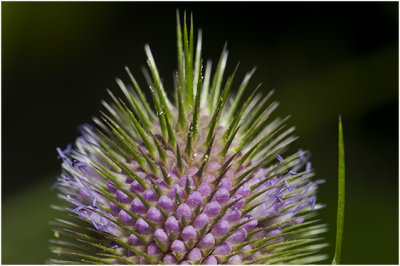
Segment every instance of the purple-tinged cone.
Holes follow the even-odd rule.
[[[178,16],[178,68],[175,106],[168,100],[149,47],[145,46],[150,72],[148,80],[156,112],[154,114],[137,82],[127,68],[133,87],[128,87],[118,78],[117,82],[127,99],[120,100],[110,93],[113,104],[104,103],[108,113],[94,119],[96,127],[88,125],[81,127],[82,136],[77,140],[73,150],[70,145],[64,150],[57,148],[59,158],[63,160],[63,171],[57,186],[68,206],[56,208],[70,214],[68,219],[56,219],[52,250],[57,256],[50,261],[54,263],[149,264],[232,264],[313,263],[326,257],[316,253],[324,246],[317,237],[326,227],[311,219],[320,206],[314,202],[318,181],[313,181],[308,153],[302,151],[283,157],[282,155],[296,138],[291,135],[293,128],[284,130],[286,119],[268,120],[277,103],[268,104],[271,93],[264,97],[253,92],[248,99],[241,99],[254,70],[246,75],[229,107],[225,105],[236,71],[228,78],[225,87],[221,87],[228,53],[225,47],[211,80],[211,62],[207,63],[204,75],[201,65],[201,31],[194,51],[193,44],[193,28],[184,24],[183,36]]]

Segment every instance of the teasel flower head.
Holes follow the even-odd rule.
[[[270,102],[271,92],[265,96],[247,86],[254,69],[244,76],[234,97],[231,92],[237,69],[226,79],[225,74],[228,52],[225,46],[213,74],[211,61],[207,62],[204,70],[201,57],[202,35],[200,30],[194,46],[193,22],[181,24],[177,13],[177,46],[178,70],[176,74],[175,99],[172,103],[163,83],[149,46],[145,46],[149,71],[145,75],[148,85],[141,87],[127,67],[126,70],[131,84],[116,80],[124,96],[123,100],[110,92],[111,103],[103,102],[106,112],[101,112],[101,117],[93,119],[94,125],[87,124],[80,127],[81,135],[72,146],[57,151],[62,163],[62,172],[55,185],[66,206],[53,206],[67,215],[54,220],[54,237],[51,248],[55,254],[50,263],[151,264],[255,264],[312,263],[326,258],[319,251],[325,246],[320,235],[326,227],[313,217],[322,205],[316,203],[316,190],[321,180],[313,181],[309,152],[301,151],[286,155],[289,145],[297,138],[291,134],[295,128],[286,126],[287,119],[272,118],[272,113],[279,104]],[[144,87],[150,90],[152,99],[145,99]]]

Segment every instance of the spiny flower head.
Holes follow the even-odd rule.
[[[228,53],[225,46],[212,77],[210,60],[203,71],[201,58],[202,36],[200,30],[194,49],[193,22],[188,30],[186,19],[182,30],[178,14],[177,31],[178,70],[176,75],[175,104],[170,102],[149,46],[145,46],[149,73],[145,73],[152,98],[152,104],[147,100],[143,91],[128,68],[126,69],[132,85],[127,85],[120,79],[116,80],[125,97],[121,99],[110,93],[112,103],[103,102],[107,112],[101,112],[101,117],[93,119],[95,125],[83,125],[80,129],[82,136],[77,139],[74,148],[70,145],[64,150],[56,148],[62,162],[62,173],[56,184],[67,206],[54,207],[68,214],[68,218],[54,220],[54,236],[52,250],[56,255],[52,263],[149,264],[239,264],[306,263],[313,262],[326,258],[316,253],[326,244],[321,244],[319,234],[325,231],[325,226],[312,219],[318,207],[315,196],[319,181],[313,181],[309,153],[301,150],[293,154],[282,157],[296,137],[292,136],[293,127],[286,128],[286,119],[270,118],[278,103],[269,103],[272,92],[264,97],[254,89],[248,98],[243,98],[254,69],[245,75],[234,98],[229,93],[237,70],[223,83]]]

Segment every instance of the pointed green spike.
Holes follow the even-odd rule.
[[[272,189],[273,189],[273,187],[269,187],[251,196],[247,199],[246,200],[244,205],[246,206],[247,205],[255,199],[264,193]]]
[[[200,108],[200,95],[201,91],[197,89],[196,96],[194,110],[193,114],[193,118],[188,131],[186,148],[185,150],[189,157],[190,158],[191,157],[192,147],[193,142],[195,141],[198,133],[198,129]]]
[[[233,196],[233,195],[244,183],[249,181],[250,180],[256,176],[254,175],[249,178],[247,177],[257,170],[265,165],[268,160],[269,160],[275,156],[277,155],[275,154],[271,154],[265,158],[258,163],[254,166],[241,175],[235,179],[235,184],[233,188],[232,188],[230,192],[231,196]]]
[[[298,217],[294,217],[289,219],[284,219],[281,221],[274,223],[271,225],[264,226],[264,227],[257,230],[255,230],[248,234],[250,235],[249,238],[253,235],[254,235],[262,231],[268,230],[269,231],[280,227],[284,227],[284,225],[290,225],[290,223],[294,221],[299,218]],[[268,242],[263,239],[259,240],[255,241],[258,245],[266,242]],[[286,235],[289,235],[289,233],[284,234]],[[284,216],[283,214],[282,216],[278,216],[280,217]],[[270,221],[272,221],[271,218]],[[281,233],[283,234],[285,233]]]
[[[338,201],[337,218],[336,241],[335,254],[333,259],[332,264],[340,264],[343,234],[344,220],[345,196],[345,156],[343,134],[343,128],[341,118],[339,115],[338,136],[338,194]]]
[[[136,180],[142,187],[146,188],[147,186],[146,182],[138,176],[132,171],[122,163],[117,160],[108,152],[101,147],[96,145],[97,144],[92,143],[92,145],[96,146],[99,149],[120,168],[130,177]],[[96,165],[96,166],[100,167],[100,164],[99,164],[93,160],[92,160]],[[101,167],[103,171],[106,168],[102,167]],[[108,169],[107,172],[111,173]],[[128,193],[132,195],[129,191]]]
[[[253,153],[249,156],[249,161],[254,158],[257,154],[263,150],[264,148],[272,139],[274,137],[283,129],[287,126],[285,125],[281,125],[285,122],[283,121],[280,122],[280,123],[275,126],[272,130],[261,139],[262,140],[259,146],[257,146]]]
[[[163,112],[159,102],[156,95],[155,94],[153,88],[152,90],[152,86],[150,86],[150,88],[153,98],[156,109],[157,115],[159,119],[159,123],[162,133],[163,137],[165,142],[167,142],[168,131],[165,119],[165,117],[163,114]]]
[[[185,187],[185,191],[187,195],[189,195],[191,191],[189,178],[186,179]]]
[[[132,261],[126,258],[119,256],[121,255],[115,252],[115,254],[98,254],[98,255],[113,259],[114,259],[120,263],[129,264],[133,263],[132,262]],[[113,263],[114,263],[114,261],[110,262]]]
[[[223,149],[220,153],[221,157],[225,157],[225,156],[227,153],[236,135],[236,134],[240,128],[240,125],[233,133],[229,139],[225,144],[224,148]]]
[[[294,207],[298,206],[307,202],[306,200],[302,200],[304,201],[300,201],[296,203],[292,204],[289,205],[284,208],[281,209],[280,212],[283,213],[288,210]],[[281,199],[286,199],[291,197],[284,197]]]
[[[114,120],[120,124],[124,124],[123,117],[124,116],[120,116],[115,109],[115,105],[113,106],[110,105],[110,104],[103,100],[104,101],[101,101],[102,104],[107,110],[113,118]]]
[[[130,158],[126,151],[121,149],[120,145],[119,145],[113,141],[107,136],[102,132],[99,130],[95,133],[85,126],[82,128],[95,139],[102,146],[103,146],[112,152],[112,153],[116,153],[121,155],[126,159]],[[93,119],[94,123],[103,129],[106,127],[104,126],[98,118]],[[108,128],[107,131],[109,131]]]
[[[241,200],[241,198],[239,198],[227,204],[222,208],[220,213],[214,220],[211,224],[211,228],[213,228],[213,227],[217,222],[221,220],[226,213],[229,208],[230,208]],[[215,189],[214,189],[211,194],[207,197],[208,202],[212,199],[215,194],[217,190]],[[244,222],[246,223],[250,220],[248,220]]]
[[[153,141],[155,144],[158,151],[160,157],[164,163],[167,161],[167,155],[160,143],[158,139],[155,137],[153,133],[150,132],[152,131],[148,131],[148,134],[152,137]]]
[[[237,71],[239,64],[240,63],[238,63],[233,73],[227,83],[220,97],[216,108],[211,120],[209,124],[209,130],[206,142],[206,146],[207,145],[209,144],[214,133],[215,128],[218,122],[225,103],[226,103],[228,93],[230,89],[233,80]]]
[[[181,83],[178,76],[178,72],[176,75],[177,88],[177,92],[178,110],[178,121],[179,127],[182,132],[184,132],[185,127],[186,123],[186,117],[183,105],[182,98],[182,94]]]
[[[96,249],[89,247],[73,243],[60,240],[50,239],[50,241],[49,242],[54,245],[61,246],[74,249],[76,250],[80,250],[84,252],[88,252],[93,254],[93,253],[98,251],[98,249]],[[90,246],[91,242],[88,241],[87,242]],[[94,247],[101,247],[101,245],[98,245]],[[112,251],[114,250],[110,249],[108,251]],[[108,248],[104,248],[106,251],[108,250],[106,249]]]
[[[88,157],[86,158],[89,158],[94,165],[93,169],[103,176],[107,179],[112,180],[115,185],[119,189],[133,199],[137,196],[137,194],[133,194],[125,189],[124,187],[113,174],[113,173],[97,162]],[[147,183],[142,179],[134,174],[132,176],[133,180],[134,178],[143,188],[147,189]],[[143,204],[149,204],[146,200]]]
[[[177,57],[178,65],[179,81],[184,91],[185,81],[185,77],[184,60],[183,49],[182,32],[180,20],[179,12],[177,9],[176,13],[177,21]]]
[[[182,173],[183,165],[182,157],[180,151],[178,143],[176,145],[177,162],[177,166],[179,170],[180,173]]]
[[[278,175],[276,174],[274,174],[270,176],[271,170],[270,170],[265,174],[270,177],[263,179],[265,180],[262,180],[255,184],[250,187],[251,191],[253,191],[257,188],[261,186],[261,185],[266,183],[268,181]]]
[[[120,127],[120,124],[116,123],[114,120],[104,113],[105,112],[100,111],[101,116],[100,116],[103,121],[108,125],[108,128],[112,130],[113,128],[118,130],[124,137],[132,146],[132,147],[136,148],[137,146],[136,142],[135,144],[134,136],[131,136],[127,131]],[[111,136],[113,132],[109,130],[107,130],[107,133]],[[126,114],[128,113],[123,113]]]
[[[220,173],[224,172],[225,171],[230,167],[231,167],[231,163],[236,157],[240,152],[237,152],[231,156],[223,165],[220,169]],[[218,182],[215,183],[218,184]]]
[[[87,181],[83,181],[90,186],[92,186],[99,191],[101,195],[109,199],[116,198],[118,198],[117,197],[109,192],[107,186],[103,184],[99,184],[99,185],[92,184]],[[93,170],[97,172],[97,168],[92,165],[89,165],[89,167]],[[102,174],[101,174],[101,175],[105,176]]]
[[[107,121],[105,120],[106,124],[107,123],[114,133],[118,138],[124,145],[126,147],[127,147],[130,152],[137,162],[141,165],[143,164],[143,160],[142,159],[136,151],[137,147],[129,138],[130,137],[125,135],[127,134],[117,126],[119,125],[115,125],[112,121],[113,125]]]
[[[125,85],[121,79],[117,78],[116,77],[116,81],[119,86],[124,93],[126,97],[129,101],[130,102],[133,109],[138,115],[140,122],[142,122],[144,127],[150,129],[152,129],[152,125],[148,117],[148,115],[145,115],[141,107],[138,103],[136,99],[132,94],[128,93],[127,89]]]
[[[261,97],[257,103],[252,105],[254,107],[250,109],[249,109],[245,116],[246,116],[246,124],[244,124],[244,128],[248,128],[255,123],[256,120],[260,118],[262,113],[266,110],[269,104],[268,100],[272,95],[274,92],[274,90],[271,90],[265,97]]]
[[[139,133],[146,147],[154,159],[155,155],[156,152],[154,147],[147,135],[145,131],[137,120],[135,116],[133,114],[127,107],[125,104],[124,106],[131,119],[128,120],[133,122],[133,125]]]
[[[171,126],[170,121],[167,116],[167,114],[163,108],[162,113],[163,117],[164,115],[164,119],[166,123],[168,134],[168,140],[172,147],[174,147],[176,144],[176,139],[175,134]]]
[[[81,258],[82,261],[86,261],[89,263],[109,264],[112,264],[112,260],[111,262],[110,260],[90,255],[77,252],[67,251],[60,249],[62,250],[58,250],[59,253],[57,254],[62,254],[72,256]]]
[[[106,89],[107,92],[110,96],[115,104],[118,108],[118,110],[122,113],[124,113],[125,112],[121,106],[120,102],[118,100],[114,95],[109,89]],[[116,81],[118,85],[118,80],[120,79],[116,78]],[[118,118],[120,118],[119,116]]]
[[[163,193],[159,186],[150,178],[149,180],[151,183],[154,190],[158,196],[159,198]]]
[[[318,262],[320,262],[325,260],[329,257],[327,255],[323,254],[322,255],[318,254],[317,255],[305,256],[301,258],[289,258],[292,259],[288,262],[287,262],[288,264],[297,265],[306,265],[315,264]],[[281,261],[279,260],[274,260],[273,263],[277,264],[281,264]]]
[[[245,216],[246,215],[257,207],[263,204],[264,204],[264,202],[260,202],[258,203],[257,203],[247,208],[242,211],[242,216]]]
[[[193,131],[193,127],[192,122],[189,127],[187,138],[186,146],[185,151],[189,158],[191,157],[192,147]]]
[[[270,141],[270,143],[263,148],[264,152],[264,154],[269,152],[277,150],[291,142],[296,138],[292,136],[293,137],[289,137],[286,141],[285,138],[288,136],[295,130],[295,127],[291,127],[289,128],[283,132]],[[287,118],[283,119],[286,120],[287,120]],[[289,139],[289,143],[288,141]]]
[[[148,58],[147,62],[149,67],[151,71],[151,75],[152,75],[157,92],[161,107],[164,109],[167,115],[168,119],[172,119],[172,115],[169,109],[171,105],[167,97],[160,78],[154,59],[150,49],[149,45],[145,45],[145,51]]]
[[[175,201],[177,206],[179,206],[182,202],[182,200],[177,190],[175,188]]]
[[[167,173],[165,168],[164,165],[161,164],[160,167],[163,177],[164,182],[166,183],[168,187],[171,187],[171,179],[169,174]]]
[[[235,116],[236,117],[232,120],[228,129],[225,133],[223,137],[226,141],[228,139],[231,133],[235,130],[239,123],[243,114],[247,108],[248,106],[252,101],[261,86],[261,84],[260,84],[255,88],[257,89],[253,90],[251,94],[247,100]]]
[[[141,154],[144,158],[146,162],[149,167],[150,170],[156,175],[157,175],[157,170],[158,170],[156,166],[148,156],[140,149],[139,150]]]
[[[252,254],[254,254],[256,252],[272,246],[271,243],[265,243],[267,244],[260,245],[253,249],[249,251],[249,255]],[[289,249],[283,249],[282,252],[278,253],[281,255],[277,256],[278,257],[282,256],[282,254],[286,254],[285,255],[292,253],[296,253],[300,252],[297,250]],[[301,250],[304,251],[304,249]],[[275,244],[276,246],[276,241]],[[275,255],[274,257],[276,257]]]
[[[263,227],[263,228],[249,232],[248,236],[247,236],[245,241],[244,241],[236,247],[240,249],[247,245],[252,244],[254,244],[254,246],[258,246],[261,245],[266,242],[270,241],[279,237],[286,236],[284,233],[275,235],[270,237],[266,237],[261,239],[257,238],[255,239],[249,240],[251,236],[252,236],[256,233],[258,233],[264,230],[268,230],[266,229],[269,228],[269,230],[271,230],[270,227],[265,227]],[[274,226],[273,229],[275,228]],[[247,240],[249,241],[246,241]]]
[[[228,170],[229,170],[230,166],[229,164],[224,170],[220,172],[219,176],[217,178],[214,183],[215,183],[215,187],[218,187],[220,182],[225,175]]]
[[[212,64],[211,60],[208,60],[207,63],[205,70],[204,81],[202,85],[202,90],[200,106],[203,107],[204,107],[209,103],[208,100],[208,95],[210,88],[209,88],[211,72],[212,68]]]
[[[228,54],[227,49],[226,51],[227,45],[227,43],[225,43],[224,47],[221,54],[217,67],[216,71],[214,75],[209,97],[209,104],[208,108],[210,113],[211,113],[215,110],[220,92],[221,85],[223,77],[225,70]]]
[[[191,48],[189,47],[193,45],[189,43],[189,35],[190,33],[191,39],[192,37],[192,29],[188,35],[188,30],[186,18],[186,10],[184,13],[184,27],[183,31],[184,47],[185,79],[185,106],[187,110],[193,106],[193,52]]]
[[[121,239],[113,236],[114,235],[110,235],[109,237],[118,244],[124,247],[132,252],[137,255],[146,259],[147,260],[152,264],[154,258],[146,253],[140,251],[136,248],[130,245]]]
[[[234,101],[230,107],[229,110],[226,120],[226,121],[231,122],[232,117],[239,105],[239,103],[244,92],[248,84],[248,83],[256,70],[256,67],[254,67],[251,71],[246,74],[240,86],[237,94],[234,100]]]
[[[313,236],[327,231],[327,227],[326,224],[318,224],[320,225],[309,226],[297,228],[298,229],[288,231],[286,228],[282,229],[282,232],[288,232],[285,234],[289,235],[304,234],[313,235]]]
[[[263,130],[267,128],[267,127],[270,123],[268,119],[271,113],[278,107],[278,103],[273,103],[266,109],[265,109],[261,116],[252,124],[247,128],[245,132],[243,132],[244,136],[243,139],[243,143],[249,142],[251,140],[257,137],[258,134]]]
[[[188,81],[193,83],[189,86],[191,86],[192,96],[192,105],[193,103],[193,98],[195,93],[194,90],[195,86],[193,82],[195,73],[194,72],[194,68],[193,64],[194,60],[194,50],[193,48],[194,44],[193,37],[194,33],[193,24],[193,15],[191,12],[190,17],[190,24],[189,43],[189,64],[191,71],[191,80]]]
[[[209,159],[212,147],[215,139],[215,135],[214,135],[211,140],[207,148],[207,150],[205,154],[203,156],[202,160],[202,164],[200,168],[196,174],[194,175],[196,176],[198,181],[198,185],[200,185],[202,176],[206,165]]]
[[[191,66],[193,66],[194,48],[193,50],[194,45],[193,36],[194,36],[193,21],[193,14],[191,11],[190,18],[190,26],[189,43],[189,51],[191,62]]]
[[[144,94],[143,93],[136,80],[130,70],[127,66],[125,66],[125,70],[134,86],[142,104],[147,114],[149,120],[152,121],[154,120],[153,114]]]
[[[202,72],[201,65],[201,61],[202,41],[202,31],[200,30],[199,29],[198,33],[196,49],[195,61],[194,68],[194,78],[193,83],[194,91],[195,95],[200,88],[201,90],[200,82],[202,78],[201,76]]]
[[[123,143],[118,137],[112,128],[111,120],[114,125],[115,125],[114,128],[118,128],[117,123],[111,119],[113,118],[111,118],[101,111],[100,112],[101,116],[100,117],[103,121],[106,124],[100,123],[104,125],[104,126],[107,125],[107,130],[105,131],[107,135],[109,138],[110,142],[114,143],[114,144],[119,146],[119,150],[123,150],[122,154],[119,154],[112,150],[111,152],[117,157],[121,157],[121,155],[123,155],[126,159],[130,159],[131,158],[131,154],[125,149],[124,148]],[[132,136],[126,135],[127,138],[132,142],[132,146],[136,147],[136,145],[131,137]],[[126,132],[123,133],[127,134]],[[123,131],[122,128],[121,131]]]
[[[252,146],[252,148],[247,151],[240,159],[238,162],[238,167],[239,167],[244,164],[244,163],[246,160],[254,151],[263,141],[263,139],[260,140]]]
[[[292,225],[288,227],[282,229],[282,232],[285,233],[296,232],[296,230],[300,228],[300,229],[303,228],[307,227],[318,222],[320,222],[320,220],[313,220],[305,222],[299,224]],[[319,226],[321,226],[320,224]]]
[[[198,134],[199,119],[200,113],[200,99],[201,91],[199,88],[196,92],[195,102],[193,116],[191,126],[192,124],[192,137],[191,137],[195,142]],[[200,79],[199,82],[201,82]],[[190,154],[189,155],[190,157]]]
[[[246,265],[255,263],[258,264],[262,264],[262,262],[266,262],[266,261],[277,257],[280,258],[282,257],[292,255],[284,260],[283,261],[287,260],[288,258],[293,259],[302,257],[307,256],[315,252],[304,252],[304,250],[297,250],[295,251],[291,251],[277,252],[270,255],[266,255],[259,259],[255,260],[253,260],[250,264],[249,262],[243,263]],[[295,253],[299,253],[295,255],[292,254]],[[277,261],[281,261],[283,259],[281,259]]]

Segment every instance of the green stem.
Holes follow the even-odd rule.
[[[337,219],[337,223],[336,242],[335,255],[332,264],[340,264],[342,244],[343,234],[344,217],[345,199],[345,157],[344,150],[343,131],[341,119],[339,115],[339,127],[338,154],[339,152],[338,158],[339,162],[338,163],[338,200]]]

